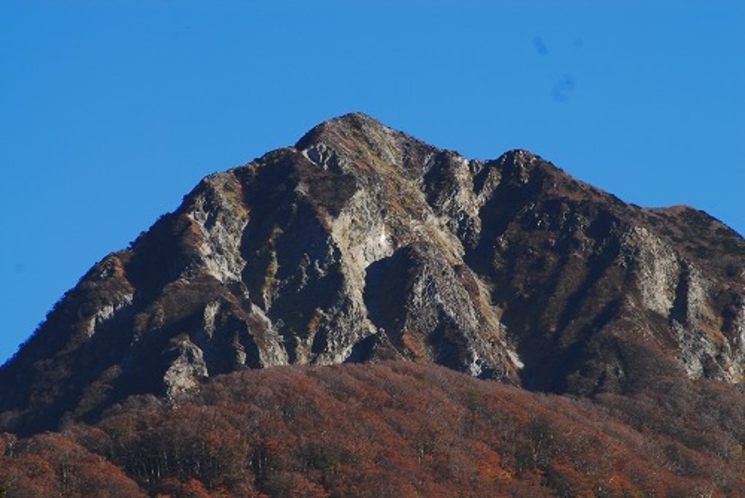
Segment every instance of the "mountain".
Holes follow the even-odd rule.
[[[0,497],[265,496],[739,496],[745,473],[745,244],[741,236],[705,213],[689,207],[644,210],[579,181],[529,151],[513,150],[492,161],[470,160],[391,129],[364,114],[351,114],[319,124],[295,144],[200,182],[175,212],[164,215],[125,249],[103,258],[61,299],[33,335],[0,370]]]
[[[63,418],[93,420],[103,409],[133,394],[151,393],[177,397],[218,373],[288,364],[330,364],[397,359],[435,363],[479,377],[497,379],[533,390],[586,395],[629,392],[666,370],[742,386],[745,356],[745,242],[735,231],[693,208],[641,209],[574,179],[550,163],[524,150],[511,151],[492,161],[469,160],[393,130],[362,114],[350,114],[315,126],[292,147],[275,150],[247,165],[205,177],[175,212],[164,216],[125,250],[109,255],[95,265],[58,303],[34,335],[0,371],[0,411],[5,412],[3,426],[24,433],[55,427]]]

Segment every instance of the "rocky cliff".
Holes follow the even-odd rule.
[[[165,215],[126,249],[102,259],[62,298],[36,333],[0,371],[0,428],[29,432],[55,426],[63,419],[93,419],[105,408],[133,393],[155,393],[176,399],[210,376],[237,370],[287,364],[330,364],[395,359],[436,363],[480,377],[497,379],[536,390],[585,394],[630,392],[662,373],[743,385],[745,362],[745,242],[741,236],[704,213],[691,208],[641,209],[574,179],[550,163],[526,151],[509,151],[494,161],[469,160],[393,130],[363,114],[351,114],[320,124],[291,147],[273,151],[245,165],[204,179],[172,214]]]

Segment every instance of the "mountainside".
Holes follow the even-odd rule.
[[[172,405],[150,395],[130,397],[123,405],[112,408],[94,425],[67,423],[61,433],[36,435],[26,440],[0,434],[0,496],[37,498],[42,496],[89,497],[310,497],[390,498],[429,497],[736,497],[741,495],[745,463],[740,446],[745,439],[745,396],[710,380],[686,386],[661,378],[656,387],[642,395],[601,395],[592,401],[577,397],[538,394],[497,382],[483,381],[431,364],[399,361],[322,367],[296,366],[243,371],[214,377],[198,390]],[[664,404],[653,394],[666,396]]]
[[[535,390],[589,396],[636,393],[659,378],[709,379],[742,388],[745,376],[745,242],[742,237],[705,213],[686,207],[642,210],[579,181],[527,151],[511,151],[492,161],[467,160],[456,153],[432,147],[359,113],[321,123],[293,146],[273,151],[247,165],[206,177],[175,212],[164,216],[127,248],[101,260],[60,301],[34,335],[0,371],[0,429],[26,434],[58,427],[61,421],[95,421],[106,409],[132,395],[151,393],[175,400],[194,392],[206,378],[239,370],[290,364],[322,365],[387,360],[425,362]]]

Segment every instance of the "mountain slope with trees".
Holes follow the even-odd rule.
[[[4,431],[6,471],[0,482],[12,497],[30,481],[59,487],[63,495],[115,493],[124,489],[175,494],[228,492],[236,495],[296,493],[352,495],[352,485],[366,475],[389,476],[403,495],[463,491],[461,495],[673,496],[687,488],[728,496],[742,475],[742,393],[745,382],[745,239],[717,220],[689,206],[646,210],[577,180],[544,159],[523,150],[510,151],[494,160],[470,160],[392,129],[357,112],[319,124],[294,144],[200,182],[176,211],[165,215],[127,247],[98,261],[58,303],[20,351],[0,369],[0,431]],[[345,427],[342,439],[329,439],[322,450],[300,450],[336,427]],[[418,402],[374,414],[391,403],[390,385]],[[209,397],[221,389],[240,406],[234,410]],[[428,438],[444,442],[431,456],[418,442]],[[333,375],[349,383],[346,401],[333,382]],[[339,463],[332,474],[325,466],[327,448]],[[129,484],[109,490],[100,474]],[[252,405],[255,397],[273,399],[271,407]],[[450,422],[474,417],[472,430]],[[419,477],[394,479],[404,468]],[[231,434],[231,442],[216,443],[220,433]],[[493,462],[481,474],[479,458]],[[262,425],[283,436],[272,440]],[[316,409],[294,407],[295,398]],[[257,416],[236,419],[233,411]],[[149,449],[138,454],[129,444]]]
[[[139,496],[337,496],[404,497],[411,496],[736,496],[742,489],[745,466],[741,445],[745,437],[745,396],[706,379],[693,382],[667,378],[639,392],[623,396],[607,394],[594,399],[535,393],[497,382],[479,380],[437,365],[399,362],[323,367],[278,367],[220,375],[175,405],[150,395],[133,397],[109,410],[95,425],[67,423],[60,433],[19,440],[6,434],[0,440],[0,481],[10,496]]]

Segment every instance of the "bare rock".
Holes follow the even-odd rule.
[[[455,152],[438,149],[358,113],[323,122],[290,147],[275,150],[245,165],[204,178],[174,213],[165,215],[127,249],[102,259],[58,304],[32,338],[0,372],[0,411],[13,411],[14,429],[28,431],[52,427],[68,413],[90,416],[133,393],[162,393],[175,399],[214,375],[237,370],[291,364],[330,364],[398,358],[441,364],[478,377],[493,378],[539,390],[585,394],[630,391],[665,370],[680,375],[742,385],[745,361],[745,240],[706,214],[690,208],[642,209],[572,178],[554,165],[527,151],[515,150],[489,161],[469,160]]]

